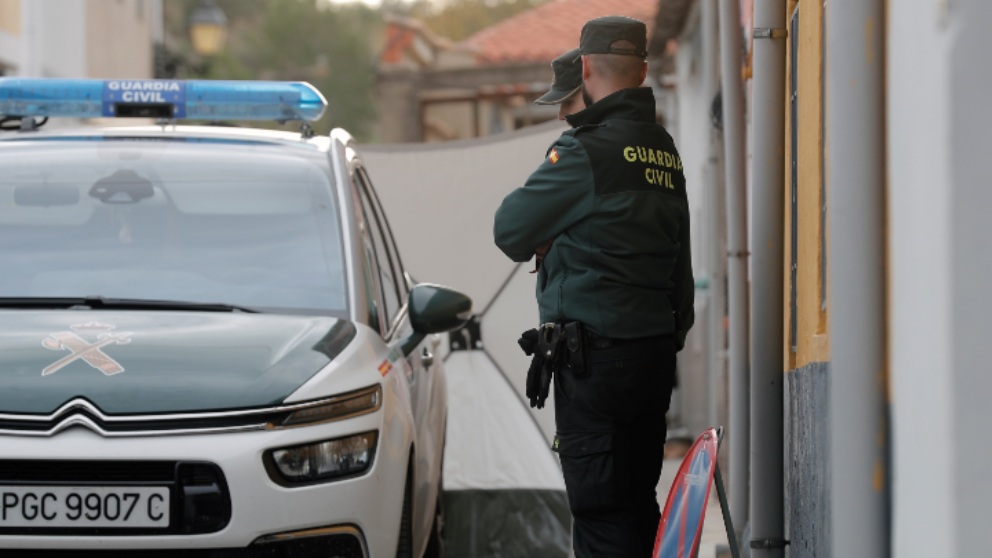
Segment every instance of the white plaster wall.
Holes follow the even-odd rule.
[[[161,36],[161,0],[59,0],[31,1],[23,0],[20,5],[20,35],[0,32],[0,62],[13,66],[11,74],[25,77],[53,77],[66,78],[89,77],[117,77],[150,78],[152,71],[152,46],[156,36]]]
[[[954,285],[952,193],[961,186],[951,181],[952,167],[950,114],[954,88],[966,85],[950,82],[950,55],[956,21],[941,21],[938,1],[888,3],[887,45],[888,87],[887,110],[890,301],[889,317],[892,405],[893,557],[912,558],[975,556],[984,554],[962,552],[965,542],[959,538],[955,522],[960,506],[955,472],[960,445],[977,443],[955,420],[955,375],[954,335],[962,333],[954,315]]]
[[[39,18],[40,22],[34,23],[39,31],[36,44],[40,51],[40,67],[41,75],[35,77],[55,77],[72,78],[87,76],[86,59],[86,3],[78,0],[46,0],[42,2],[23,2],[32,5],[33,17]]]
[[[16,73],[17,67],[20,64],[22,56],[21,51],[21,43],[20,35],[9,33],[4,31],[0,31],[0,65],[9,69],[8,73],[12,74]]]
[[[723,191],[723,180],[716,166],[721,144],[714,139],[718,133],[712,123],[711,106],[719,85],[719,68],[717,16],[715,5],[693,5],[679,42],[679,49],[676,55],[674,80],[676,84],[678,126],[671,130],[684,165],[691,216],[691,237],[694,275],[697,280],[707,280],[709,289],[697,289],[695,309],[696,321],[679,360],[679,387],[673,395],[673,407],[687,436],[694,438],[705,428],[717,426],[726,414],[719,395],[725,379],[709,369],[722,370],[722,354],[718,345],[723,336],[716,332],[724,321],[710,308],[714,285],[722,285],[722,279],[714,280],[712,264],[722,250],[718,233],[726,214],[714,208],[714,188]]]
[[[949,56],[949,113],[950,137],[946,147],[949,154],[949,176],[927,184],[930,192],[940,194],[942,184],[949,186],[951,210],[951,295],[952,413],[953,467],[949,474],[952,489],[958,556],[989,555],[988,527],[992,512],[992,485],[987,468],[992,461],[992,446],[988,442],[988,430],[992,423],[990,356],[990,319],[992,315],[992,294],[989,289],[992,272],[992,221],[988,218],[992,204],[988,151],[992,117],[988,93],[992,87],[992,67],[988,59],[992,44],[988,26],[992,18],[992,3],[987,0],[956,0],[945,3],[949,11],[946,35],[951,37]]]
[[[676,77],[678,96],[678,130],[671,131],[683,163],[690,209],[693,269],[698,279],[709,275],[709,251],[713,245],[706,233],[710,226],[703,205],[705,194],[704,183],[705,169],[711,152],[710,141],[713,128],[709,114],[714,92],[707,94],[704,90],[704,76],[705,66],[699,28],[692,25],[680,41],[680,47],[676,57]]]

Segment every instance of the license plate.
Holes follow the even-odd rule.
[[[99,486],[20,486],[0,486],[0,527],[84,527],[164,528],[169,526],[170,514],[170,490],[166,487]]]

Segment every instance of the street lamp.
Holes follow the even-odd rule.
[[[193,49],[199,56],[212,56],[218,53],[223,49],[227,33],[227,19],[223,11],[211,0],[206,0],[192,13],[189,24],[190,38]]]

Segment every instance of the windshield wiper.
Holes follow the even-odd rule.
[[[104,309],[125,310],[177,310],[211,312],[235,312],[258,313],[259,310],[241,306],[219,303],[203,303],[184,301],[176,301],[145,299],[125,299],[107,298],[100,296],[88,296],[86,297],[0,297],[0,308],[24,308],[57,309],[84,308],[94,310]]]

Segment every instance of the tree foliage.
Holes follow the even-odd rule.
[[[228,21],[228,39],[225,51],[209,60],[199,59],[193,54],[186,38],[189,15],[200,4],[199,0],[167,0],[165,13],[167,30],[173,50],[181,52],[186,61],[185,76],[215,79],[250,79],[306,81],[318,88],[328,100],[328,112],[314,126],[317,132],[325,133],[334,127],[343,127],[360,139],[370,139],[375,123],[374,92],[375,55],[383,20],[378,12],[360,3],[342,4],[317,3],[313,0],[219,0],[215,3],[224,11]]]
[[[376,120],[375,99],[376,58],[382,46],[383,14],[387,12],[420,18],[437,35],[458,41],[516,14],[537,6],[546,0],[384,0],[380,8],[372,8],[360,2],[342,4],[324,0],[213,0],[224,12],[228,21],[228,36],[225,51],[207,60],[193,53],[188,37],[190,16],[205,0],[164,0],[165,46],[170,67],[178,77],[220,79],[261,79],[309,81],[327,97],[328,111],[314,127],[317,132],[325,133],[334,127],[343,127],[362,141],[373,141]]]

